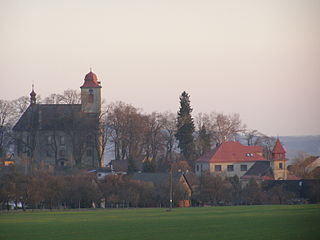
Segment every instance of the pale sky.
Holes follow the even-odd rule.
[[[35,91],[43,97],[53,93],[60,93],[67,89],[79,89],[87,72],[91,66],[103,85],[103,97],[108,101],[124,101],[142,109],[146,112],[156,111],[161,112],[168,111],[177,112],[179,105],[179,96],[185,89],[190,95],[194,113],[215,111],[227,114],[239,113],[242,120],[248,127],[270,135],[295,135],[320,134],[320,0],[314,0],[232,0],[99,0],[78,1],[58,0],[53,1],[35,0],[0,0],[0,73],[1,77],[0,98],[11,100],[30,93],[33,81],[35,85]]]

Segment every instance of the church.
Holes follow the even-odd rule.
[[[39,164],[65,168],[66,167],[91,168],[103,166],[103,157],[101,153],[101,138],[99,134],[99,120],[101,112],[101,84],[95,73],[91,71],[85,76],[83,85],[80,87],[81,91],[81,104],[41,104],[37,103],[36,94],[33,88],[30,94],[30,105],[13,128],[15,143],[15,162],[29,167],[38,166]]]

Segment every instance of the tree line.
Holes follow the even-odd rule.
[[[169,207],[169,199],[170,183],[152,185],[151,183],[133,180],[127,175],[110,175],[99,182],[94,174],[78,170],[70,174],[59,174],[51,169],[37,169],[26,175],[19,168],[11,166],[7,168],[0,176],[0,209],[4,210],[10,208],[9,204],[15,208],[30,209],[55,209],[105,207]],[[184,199],[185,194],[180,185],[173,183],[173,190],[174,202],[177,207],[179,199]]]
[[[59,174],[51,169],[38,169],[27,175],[26,175],[18,168],[13,166],[5,169],[7,170],[0,175],[0,210],[4,210],[13,208],[18,209],[64,209],[85,208],[152,207],[169,207],[170,203],[170,182],[155,184],[130,179],[130,175],[110,175],[99,182],[94,174],[83,171],[76,171],[71,174]],[[314,203],[320,201],[319,182],[312,182],[307,189],[302,190],[298,187],[293,190],[288,189],[289,184],[279,181],[275,184],[271,185],[267,182],[257,182],[252,178],[245,186],[240,182],[238,177],[224,178],[208,174],[194,179],[197,181],[192,185],[192,197],[189,199],[184,189],[176,182],[173,183],[172,191],[173,195],[173,207],[179,206],[179,200],[190,200],[193,206],[245,205],[274,204],[288,204],[305,203],[309,202]]]

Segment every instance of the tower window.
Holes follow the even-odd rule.
[[[283,169],[283,163],[279,163],[279,169]]]
[[[94,98],[93,91],[92,89],[89,89],[89,93],[88,100],[89,103],[93,103],[94,102]]]

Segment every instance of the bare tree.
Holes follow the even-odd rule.
[[[254,145],[258,145],[263,147],[263,153],[266,159],[272,159],[272,151],[276,141],[277,140],[273,137],[268,136],[262,133],[258,133],[256,138],[253,144]]]
[[[69,90],[65,90],[62,94],[52,93],[42,101],[46,104],[80,104],[81,102],[81,95],[79,91],[77,90],[67,89]]]
[[[311,178],[310,173],[312,173],[308,171],[307,166],[313,162],[317,157],[311,156],[308,154],[303,152],[299,152],[295,157],[293,160],[293,163],[291,167],[290,168],[290,172],[294,175],[301,178],[306,179]]]
[[[237,135],[243,133],[245,130],[246,126],[241,122],[239,114],[225,115],[221,113],[213,113],[212,116],[213,121],[212,128],[212,135],[215,141],[219,144],[220,144],[226,141],[234,140]]]
[[[245,134],[245,138],[247,142],[248,147],[249,146],[254,145],[255,141],[260,134],[257,130],[248,130],[243,134]]]
[[[153,161],[157,161],[158,154],[164,150],[164,142],[163,133],[162,131],[163,127],[162,116],[159,114],[154,112],[153,114],[147,116],[145,142],[144,150],[146,159],[149,159]]]
[[[26,110],[29,107],[30,103],[30,97],[28,96],[23,96],[19,98],[12,101],[12,104],[15,111],[13,117],[13,124],[18,121],[18,120],[21,116]],[[37,98],[39,102],[39,95]]]
[[[161,118],[163,130],[162,131],[164,140],[165,150],[165,158],[166,162],[170,161],[170,163],[173,159],[173,152],[175,151],[177,144],[175,136],[177,129],[176,125],[177,125],[176,121],[176,117],[175,114],[168,112],[164,112],[166,113],[163,113]]]
[[[53,93],[51,94],[43,100],[43,103],[46,104],[59,104],[61,102],[61,98],[60,94]]]
[[[5,157],[6,154],[8,150],[11,136],[12,119],[14,114],[14,110],[12,104],[12,102],[0,99],[0,157]]]
[[[220,177],[219,175],[216,176],[208,174],[204,174],[200,179],[200,189],[198,199],[199,200],[203,203],[212,204],[210,205],[215,205],[224,200],[224,198],[225,180]]]
[[[64,91],[63,94],[60,95],[60,103],[65,104],[80,104],[81,102],[81,95],[79,91],[78,90],[68,89]]]
[[[239,114],[235,114],[227,115],[220,113],[213,112],[209,114],[204,114],[202,113],[197,116],[196,120],[199,131],[204,126],[210,135],[211,139],[211,143],[221,144],[226,141],[235,140],[238,135],[244,133],[247,127],[242,122]]]
[[[146,129],[147,117],[140,113],[138,109],[130,105],[121,102],[109,104],[107,119],[108,128],[110,139],[110,143],[113,145],[115,157],[116,160],[132,160],[137,159],[142,156],[143,148],[143,142],[145,134]]]
[[[102,161],[103,163],[103,158],[106,148],[108,140],[108,132],[107,115],[107,111],[108,111],[104,104],[102,104],[102,110],[99,115],[99,119],[98,120],[99,122],[96,129],[93,129],[92,135],[94,136],[94,144],[96,151],[98,155],[98,163],[99,167],[103,167]]]

